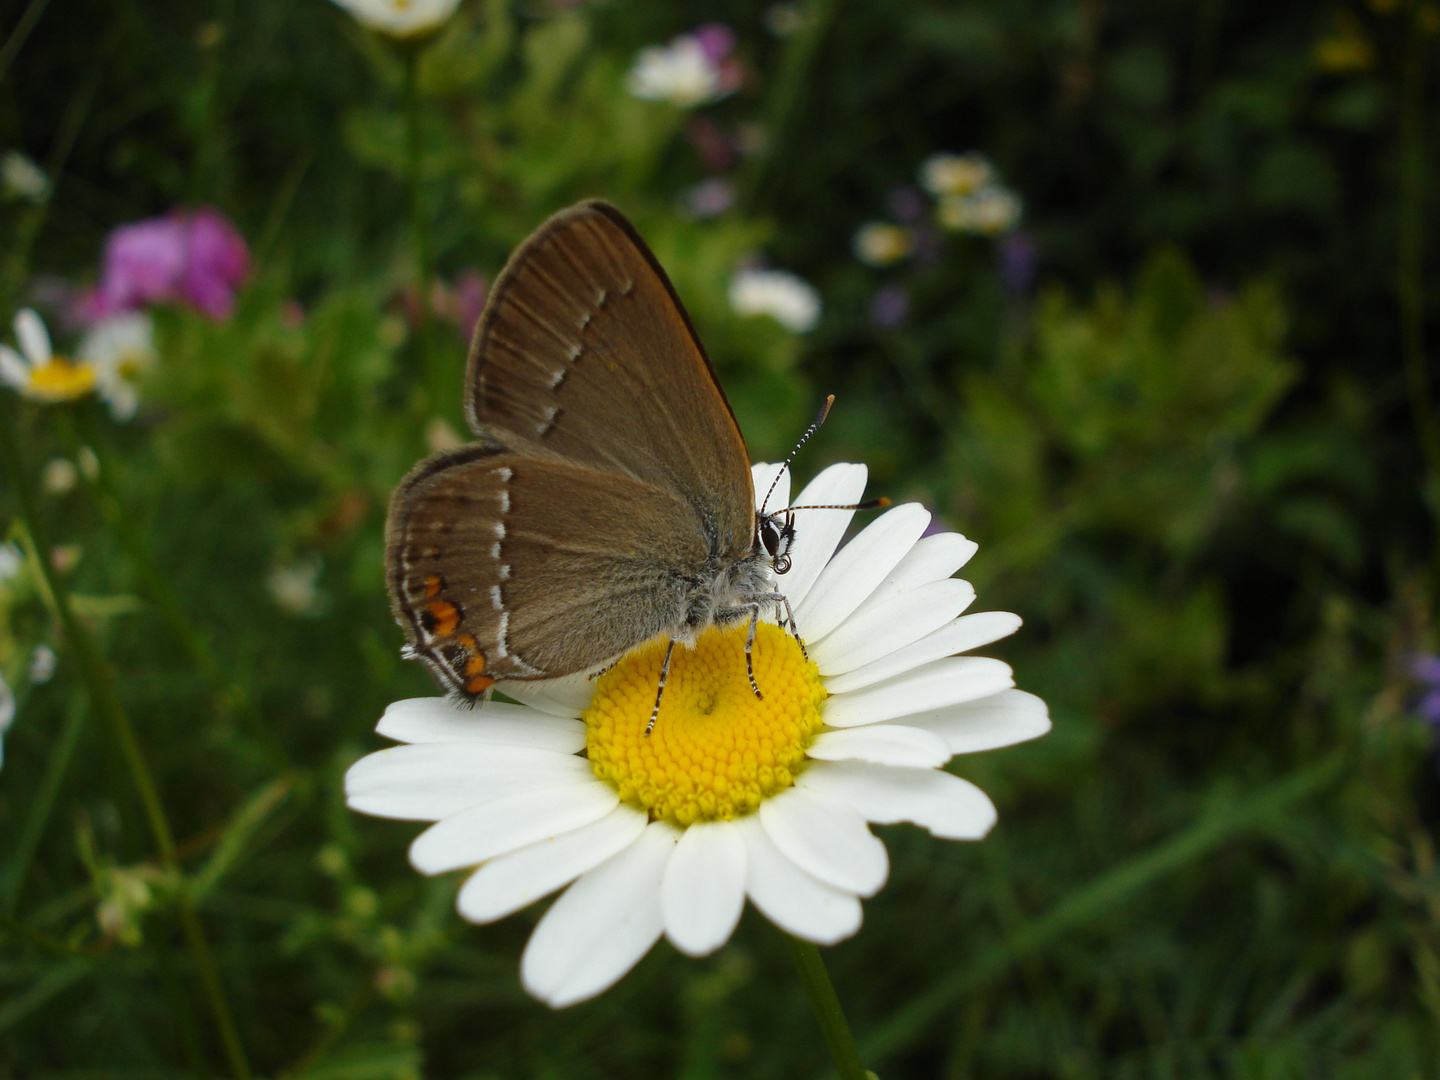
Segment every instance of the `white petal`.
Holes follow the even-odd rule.
[[[859,929],[862,917],[861,906],[856,895],[826,885],[804,871],[778,850],[755,815],[750,815],[735,822],[747,846],[747,892],[755,906],[772,922],[786,932],[817,944],[833,944],[852,935]]]
[[[573,755],[526,748],[454,743],[397,746],[373,753],[352,764],[345,777],[347,804],[356,811],[383,817],[435,821],[486,801],[520,792],[582,782],[594,778],[589,762]]]
[[[599,994],[621,978],[649,949],[661,934],[660,884],[680,833],[666,822],[653,822],[633,844],[581,877],[549,909],[530,938],[521,961],[521,977],[527,991],[553,1007],[560,1008]]]
[[[752,480],[755,491],[755,506],[758,513],[763,503],[768,513],[788,506],[791,484],[791,471],[779,463],[762,463],[752,465]],[[771,487],[773,482],[774,487],[772,492]],[[769,499],[765,501],[768,493]]]
[[[610,785],[596,780],[522,792],[495,798],[443,819],[418,836],[408,851],[412,865],[423,874],[435,874],[475,865],[499,855],[584,826],[605,816],[618,804],[618,793]]]
[[[29,388],[31,368],[19,353],[7,345],[0,345],[0,379],[16,390],[23,392]]]
[[[905,717],[896,723],[932,732],[943,740],[951,754],[973,753],[1011,745],[1039,737],[1052,729],[1046,703],[1035,695],[1016,689],[1011,689],[983,699],[922,714]]]
[[[442,697],[402,699],[388,706],[376,729],[384,737],[407,743],[443,743],[470,742],[518,746],[574,754],[585,746],[585,726],[577,721],[548,715],[526,707],[491,701],[472,708],[461,707]]]
[[[821,733],[807,750],[807,756],[815,760],[834,761],[853,759],[889,765],[925,768],[937,768],[945,764],[952,755],[943,738],[929,731],[897,724],[878,724]]]
[[[946,657],[991,643],[1015,632],[1021,624],[1019,616],[1006,612],[980,612],[959,618],[912,644],[850,671],[825,679],[825,685],[830,694],[847,694]]]
[[[902,768],[853,761],[818,764],[807,770],[797,782],[800,788],[837,799],[871,822],[885,825],[907,820],[927,829],[934,836],[949,839],[979,839],[986,835],[998,817],[992,802],[977,786],[941,770]]]
[[[622,803],[601,819],[573,831],[540,841],[485,862],[463,885],[457,897],[457,908],[464,918],[477,923],[490,922],[513,913],[570,882],[626,848],[644,831],[647,819],[643,812]]]
[[[758,817],[777,848],[800,868],[825,883],[837,888],[863,896],[873,895],[883,885],[888,873],[888,859],[883,843],[870,833],[861,816],[844,803],[799,787],[793,787],[761,803]]]
[[[738,921],[744,905],[746,874],[746,846],[734,822],[714,821],[691,825],[683,833],[667,866],[661,888],[661,910],[666,936],[681,951],[692,956],[703,956],[712,952],[728,940]]]
[[[53,355],[49,336],[42,320],[32,309],[24,308],[17,313],[14,319],[14,328],[23,353],[33,367],[40,367],[48,363]]]
[[[998,660],[974,657],[961,657],[938,660],[895,677],[853,692],[831,696],[823,706],[823,721],[832,728],[853,727],[925,712],[949,705],[986,697],[1013,686],[1013,676],[1009,666]]]
[[[918,504],[912,503],[895,507],[879,517],[858,534],[830,560],[802,603],[794,606],[796,622],[805,640],[817,642],[837,627],[860,606],[917,541],[930,522],[931,514]]]
[[[587,672],[555,679],[531,682],[517,681],[505,681],[498,684],[496,689],[519,702],[548,714],[574,719],[579,717],[589,705],[595,693],[595,681]]]
[[[932,581],[948,578],[965,565],[978,549],[978,545],[958,533],[946,532],[921,538],[896,566],[877,589],[875,594],[882,596],[896,595]]]
[[[797,510],[795,539],[790,549],[791,568],[787,574],[777,579],[777,586],[795,609],[802,602],[844,535],[853,516],[853,510]],[[858,502],[863,495],[868,469],[862,464],[840,463],[825,469],[808,484],[794,500],[794,505],[848,505]]]
[[[928,583],[877,602],[873,596],[832,633],[808,650],[823,676],[836,675],[863,666],[906,647],[953,621],[975,598],[973,586],[960,579],[948,578]]]

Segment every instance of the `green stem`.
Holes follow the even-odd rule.
[[[7,915],[14,914],[35,852],[48,824],[79,739],[85,718],[84,697],[77,695],[68,712],[58,741],[47,754],[46,771],[37,794],[30,801],[27,815],[14,844],[14,849],[4,876],[4,895],[0,908]]]
[[[4,44],[0,49],[0,82],[4,79],[12,63],[48,5],[49,0],[31,0]]]
[[[864,1068],[851,1031],[817,946],[786,934],[786,943],[815,1012],[836,1070],[842,1080],[875,1080]]]
[[[16,436],[14,420],[0,421],[0,446],[7,469],[13,479],[21,519],[38,554],[37,560],[44,583],[52,596],[61,625],[87,689],[93,710],[107,727],[118,746],[140,800],[156,848],[163,865],[182,881],[173,836],[155,783],[115,685],[113,674],[85,624],[75,615],[66,584],[55,571],[48,556],[51,549]],[[252,1074],[218,974],[217,968],[192,901],[184,888],[179,889],[175,902],[176,913],[233,1074],[239,1080],[247,1080]]]
[[[419,90],[419,67],[424,48],[420,43],[406,42],[403,53],[405,66],[404,107],[406,118],[406,185],[417,294],[417,319],[416,338],[427,386],[433,402],[443,391],[429,342],[431,290],[432,285],[431,258],[422,194],[422,159],[421,102]]]
[[[819,48],[835,17],[838,0],[810,0],[803,6],[803,23],[788,41],[781,58],[773,89],[765,109],[766,151],[756,156],[741,182],[740,204],[755,212],[774,186],[779,182],[781,169],[789,158],[783,151],[790,146],[790,134],[799,120],[805,86],[810,77]]]

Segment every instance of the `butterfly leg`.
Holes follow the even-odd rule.
[[[763,700],[763,696],[756,682],[754,674],[752,650],[757,631],[761,605],[757,602],[750,606],[751,611],[745,648],[745,654],[748,680],[757,700]]]
[[[672,656],[676,642],[672,637],[668,644],[660,672],[655,703],[644,733],[646,737],[650,735],[658,718],[658,713],[666,684]]]
[[[788,599],[784,594],[774,593],[768,599],[777,606],[777,610],[783,607],[785,615],[786,625],[802,651],[802,655],[808,662],[809,658],[804,642],[799,633],[792,608]]]

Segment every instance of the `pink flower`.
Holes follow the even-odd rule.
[[[193,211],[176,211],[166,216],[143,220],[116,229],[108,239],[101,282],[85,304],[85,313],[91,320],[157,303],[184,302],[215,320],[227,319],[233,310],[235,292],[249,273],[249,254],[244,239],[225,217],[212,208],[202,207]]]

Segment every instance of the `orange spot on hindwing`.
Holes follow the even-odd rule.
[[[424,580],[423,585],[425,598],[429,599],[437,596],[443,590],[445,583],[443,578],[439,575],[428,575]]]
[[[465,694],[478,695],[495,684],[496,680],[484,674],[487,664],[487,660],[475,637],[468,633],[462,633],[456,636],[456,647],[452,651],[454,666],[464,680],[463,687]]]
[[[420,619],[426,631],[438,638],[448,637],[456,631],[463,616],[460,607],[448,601],[436,599],[430,602],[421,610]]]

